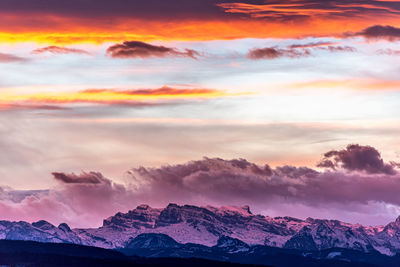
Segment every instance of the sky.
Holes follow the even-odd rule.
[[[400,0],[348,0],[344,1],[306,0],[129,0],[1,0],[0,8],[0,219],[33,221],[43,219],[56,223],[66,222],[75,227],[97,227],[107,217],[119,211],[127,211],[143,203],[161,207],[169,203],[204,205],[250,205],[254,212],[272,216],[331,218],[370,225],[385,224],[400,216],[400,204],[396,194],[400,189],[400,107]]]

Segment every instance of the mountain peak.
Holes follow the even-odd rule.
[[[166,209],[173,208],[179,208],[182,206],[177,205],[179,204],[173,203],[169,203],[166,208]]]
[[[54,225],[53,225],[48,222],[44,220],[42,220],[32,223],[32,227],[33,226],[40,229],[47,230],[54,228],[55,228]]]
[[[237,214],[244,217],[252,216],[253,215],[251,211],[250,212],[250,207],[247,205],[241,207],[233,206],[224,206],[219,208],[212,206],[206,206],[206,210],[207,209],[215,213],[220,213]]]
[[[71,232],[71,230],[69,226],[67,226],[69,225],[65,223],[61,223],[58,227],[59,229],[64,231],[65,232]]]
[[[250,211],[250,206],[248,205],[243,205],[245,206],[240,207],[247,212],[247,213],[252,214],[251,209]]]
[[[145,204],[142,204],[138,206],[135,208],[138,210],[147,210],[151,208],[149,205]]]

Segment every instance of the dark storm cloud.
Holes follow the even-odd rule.
[[[395,169],[394,164],[385,163],[381,157],[380,153],[374,148],[369,146],[361,146],[356,144],[354,145],[348,145],[346,149],[340,150],[333,150],[328,152],[324,154],[324,159],[317,165],[320,167],[325,167],[333,169],[342,168],[346,170],[355,171],[364,171],[371,174],[377,174],[381,173],[391,175],[397,174],[397,171]]]
[[[185,49],[184,51],[177,50],[179,49],[162,46],[153,45],[146,43],[138,41],[125,41],[125,42],[111,46],[107,50],[107,54],[114,58],[139,58],[162,57],[187,57],[195,59],[200,54],[194,50],[189,49]]]

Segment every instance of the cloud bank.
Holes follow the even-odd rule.
[[[162,206],[170,202],[185,203],[200,205],[232,205],[248,204],[256,210],[276,212],[281,209],[290,214],[279,214],[284,215],[298,214],[302,212],[303,216],[318,216],[320,210],[328,211],[341,210],[336,216],[357,212],[364,216],[372,216],[378,205],[400,206],[398,195],[400,188],[400,172],[396,163],[385,163],[377,150],[370,146],[350,145],[345,149],[328,151],[325,155],[320,166],[329,167],[325,172],[306,167],[285,166],[272,168],[267,164],[259,166],[244,159],[225,160],[218,158],[208,158],[177,165],[170,165],[157,168],[138,167],[127,172],[128,182],[124,184],[116,183],[97,172],[86,172],[79,174],[56,172],[52,175],[57,182],[55,186],[47,190],[31,191],[18,191],[3,187],[0,191],[0,212],[2,219],[26,220],[31,221],[45,219],[55,223],[66,222],[79,227],[99,225],[102,220],[118,211],[126,211],[141,203],[145,203],[155,206]],[[390,217],[398,214],[385,214]]]

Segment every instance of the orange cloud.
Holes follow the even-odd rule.
[[[354,18],[360,16],[369,16],[373,14],[382,13],[394,14],[399,15],[399,10],[395,2],[391,3],[380,1],[371,0],[369,4],[361,3],[358,1],[351,0],[346,3],[343,3],[339,1],[327,1],[321,0],[317,1],[313,0],[287,0],[285,1],[267,1],[263,4],[253,3],[246,1],[216,4],[229,13],[236,13],[247,14],[252,17],[257,18],[266,17],[287,20],[293,20],[317,17],[330,18],[346,15],[350,18]]]
[[[360,79],[349,79],[347,80],[320,80],[305,82],[296,83],[288,84],[284,87],[292,89],[331,89],[335,88],[342,89],[360,90],[383,91],[381,90],[398,91],[400,88],[400,81],[396,80],[382,80],[364,79],[366,80]]]
[[[162,104],[172,100],[197,100],[232,96],[244,94],[232,94],[217,90],[209,89],[180,89],[168,87],[164,87],[156,89],[119,90],[107,89],[91,89],[74,92],[58,92],[54,93],[48,92],[30,94],[0,93],[0,109],[58,109],[64,106],[52,106],[54,105],[77,104],[93,104],[122,105],[141,106]]]
[[[167,22],[128,20],[121,24],[114,25],[111,28],[95,26],[85,26],[76,25],[72,22],[66,20],[65,25],[69,25],[67,29],[54,27],[54,29],[20,29],[17,31],[12,31],[6,27],[0,27],[0,43],[34,42],[45,45],[65,45],[86,43],[95,44],[101,44],[107,42],[119,43],[128,40],[141,40],[147,42],[158,40],[173,41],[173,40],[188,41],[225,40],[247,38],[298,38],[310,36],[320,37],[323,36],[342,36],[342,31],[349,32],[359,32],[370,26],[370,22],[371,18],[349,20],[345,19],[341,20],[326,20],[317,18],[310,21],[299,23],[282,23],[270,21],[258,20],[200,21]],[[386,17],[374,18],[374,22],[378,24],[397,24],[399,17]],[[134,26],[127,30],[128,25],[142,25],[141,28]]]

